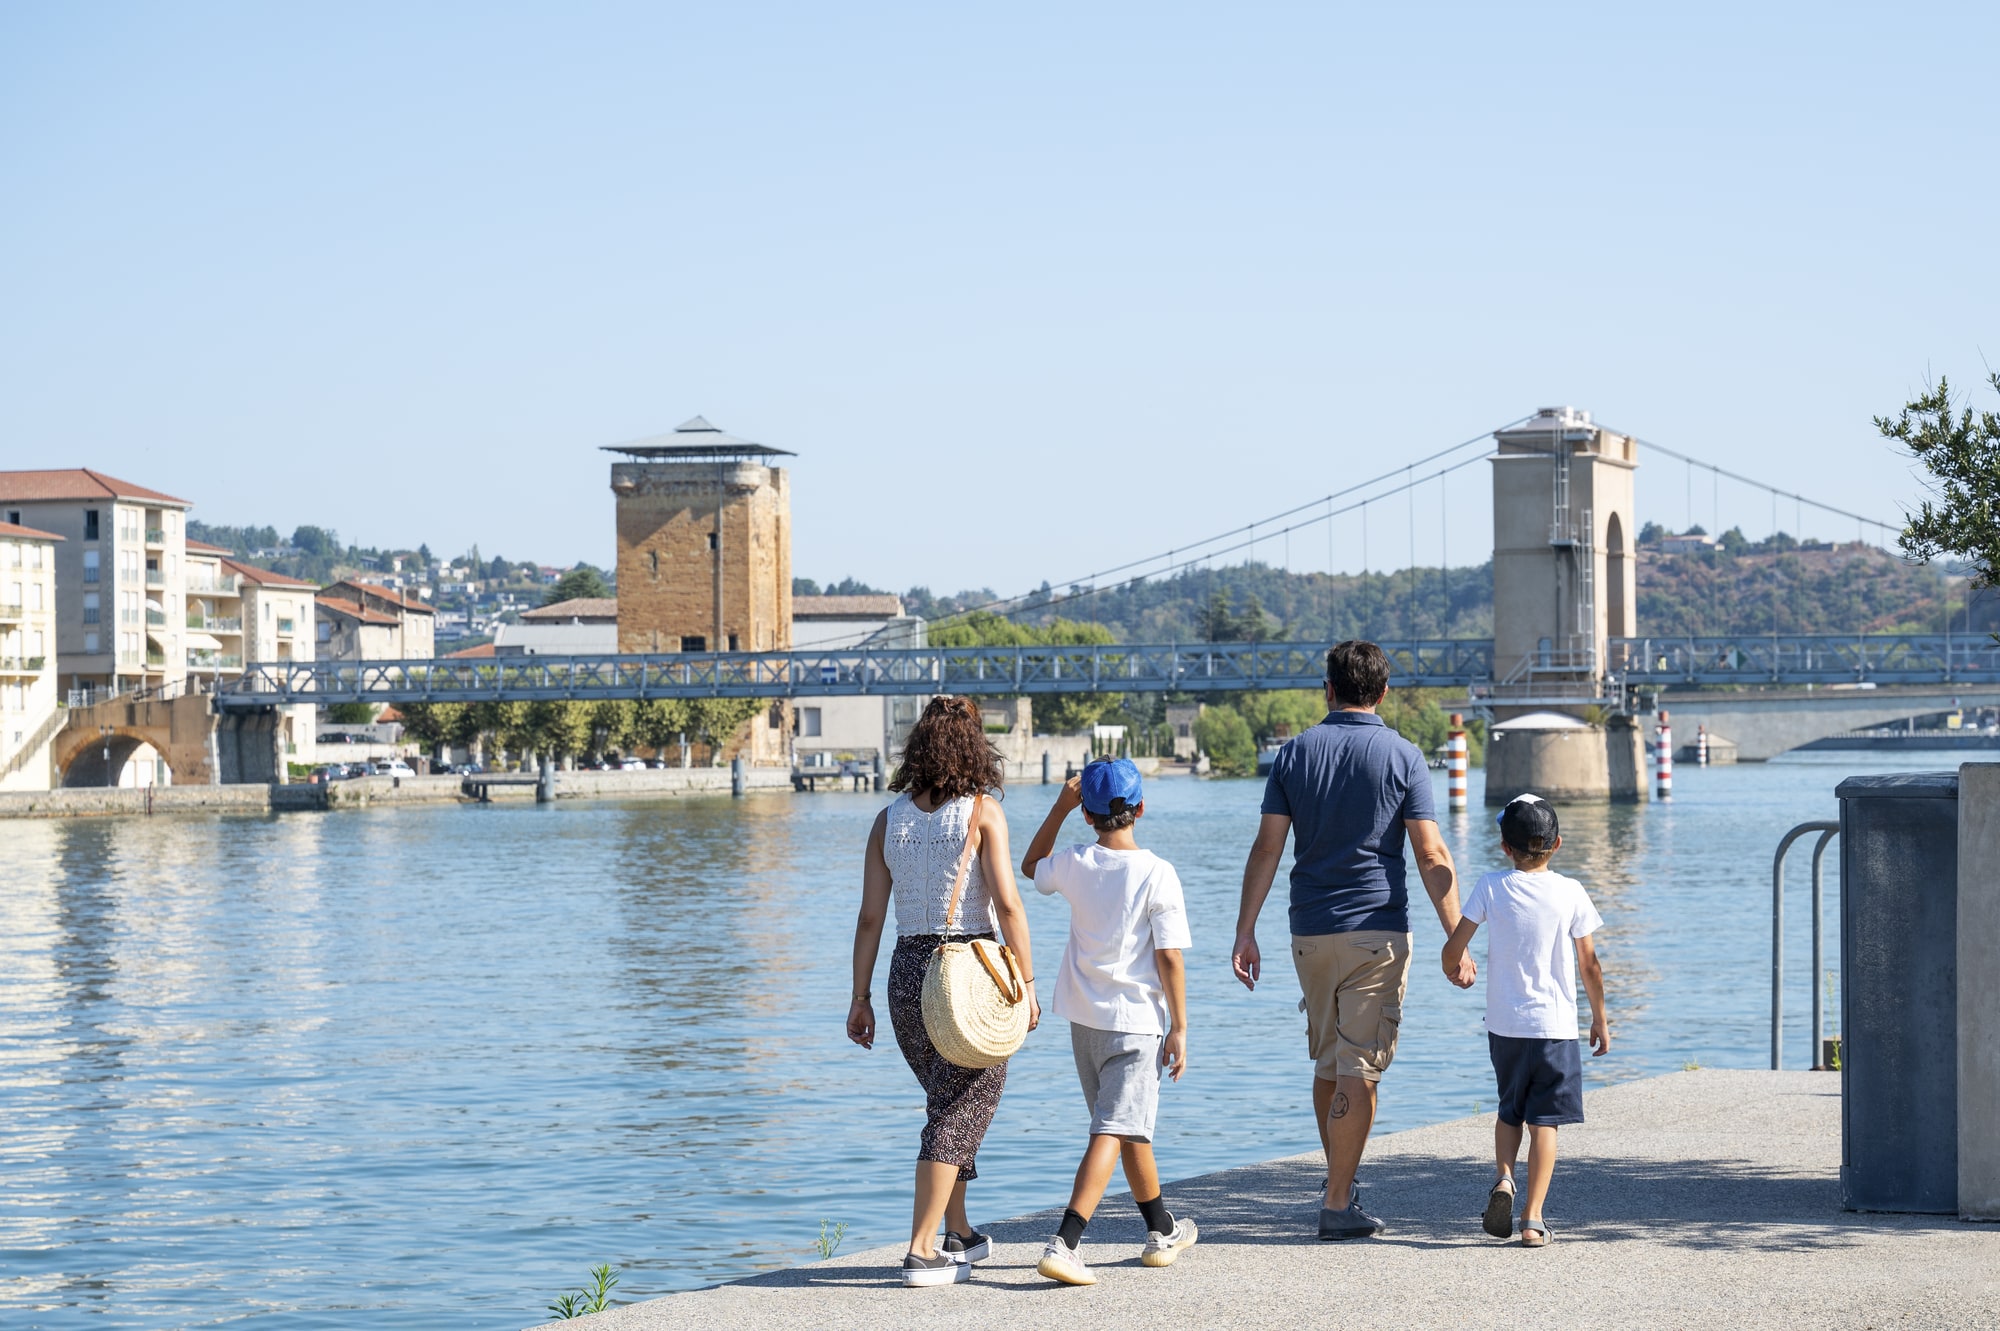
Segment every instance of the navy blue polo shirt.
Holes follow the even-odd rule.
[[[1436,820],[1429,771],[1420,751],[1368,711],[1333,711],[1317,725],[1290,741],[1277,753],[1267,784],[1261,812],[1290,817],[1294,834],[1294,863],[1291,873],[1290,927],[1295,936],[1364,931],[1409,932],[1404,821]]]

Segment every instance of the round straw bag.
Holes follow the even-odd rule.
[[[964,1068],[982,1069],[1002,1063],[1022,1046],[1028,1032],[1027,990],[1012,950],[986,939],[943,942],[932,954],[923,983],[921,1001],[923,1019],[932,1044],[947,1061]],[[973,852],[973,837],[984,796],[975,796],[945,924],[945,933],[953,932]]]

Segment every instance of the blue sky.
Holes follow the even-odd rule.
[[[211,522],[324,523],[363,543],[428,541],[435,550],[609,561],[612,533],[605,444],[667,430],[694,414],[793,451],[797,572],[944,589],[1057,581],[1253,519],[1553,403],[1847,507],[1894,519],[1917,482],[1869,425],[1938,372],[1973,387],[2000,356],[1994,6],[1002,6],[13,4],[0,22],[0,466],[88,465],[187,496]],[[1488,490],[1477,466],[1448,491],[1453,563],[1489,540]],[[1641,518],[1686,522],[1685,470],[1661,459],[1641,473]],[[1370,516],[1371,564],[1408,562],[1408,512],[1396,501]],[[1722,521],[1768,530],[1769,499],[1724,485]],[[1417,502],[1417,560],[1438,560],[1441,504],[1434,488]],[[1360,565],[1359,524],[1336,529],[1334,565]],[[1320,532],[1294,538],[1294,567],[1327,565]],[[1853,525],[1807,518],[1809,533],[1852,538]]]

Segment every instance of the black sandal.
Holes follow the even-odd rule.
[[[1482,1220],[1482,1227],[1488,1235],[1501,1239],[1511,1238],[1513,1234],[1514,1189],[1509,1185],[1497,1181],[1490,1192]]]

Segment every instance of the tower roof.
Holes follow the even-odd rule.
[[[745,440],[729,434],[698,415],[685,422],[670,433],[642,438],[615,445],[603,446],[602,450],[648,460],[723,460],[796,455],[792,452]]]

